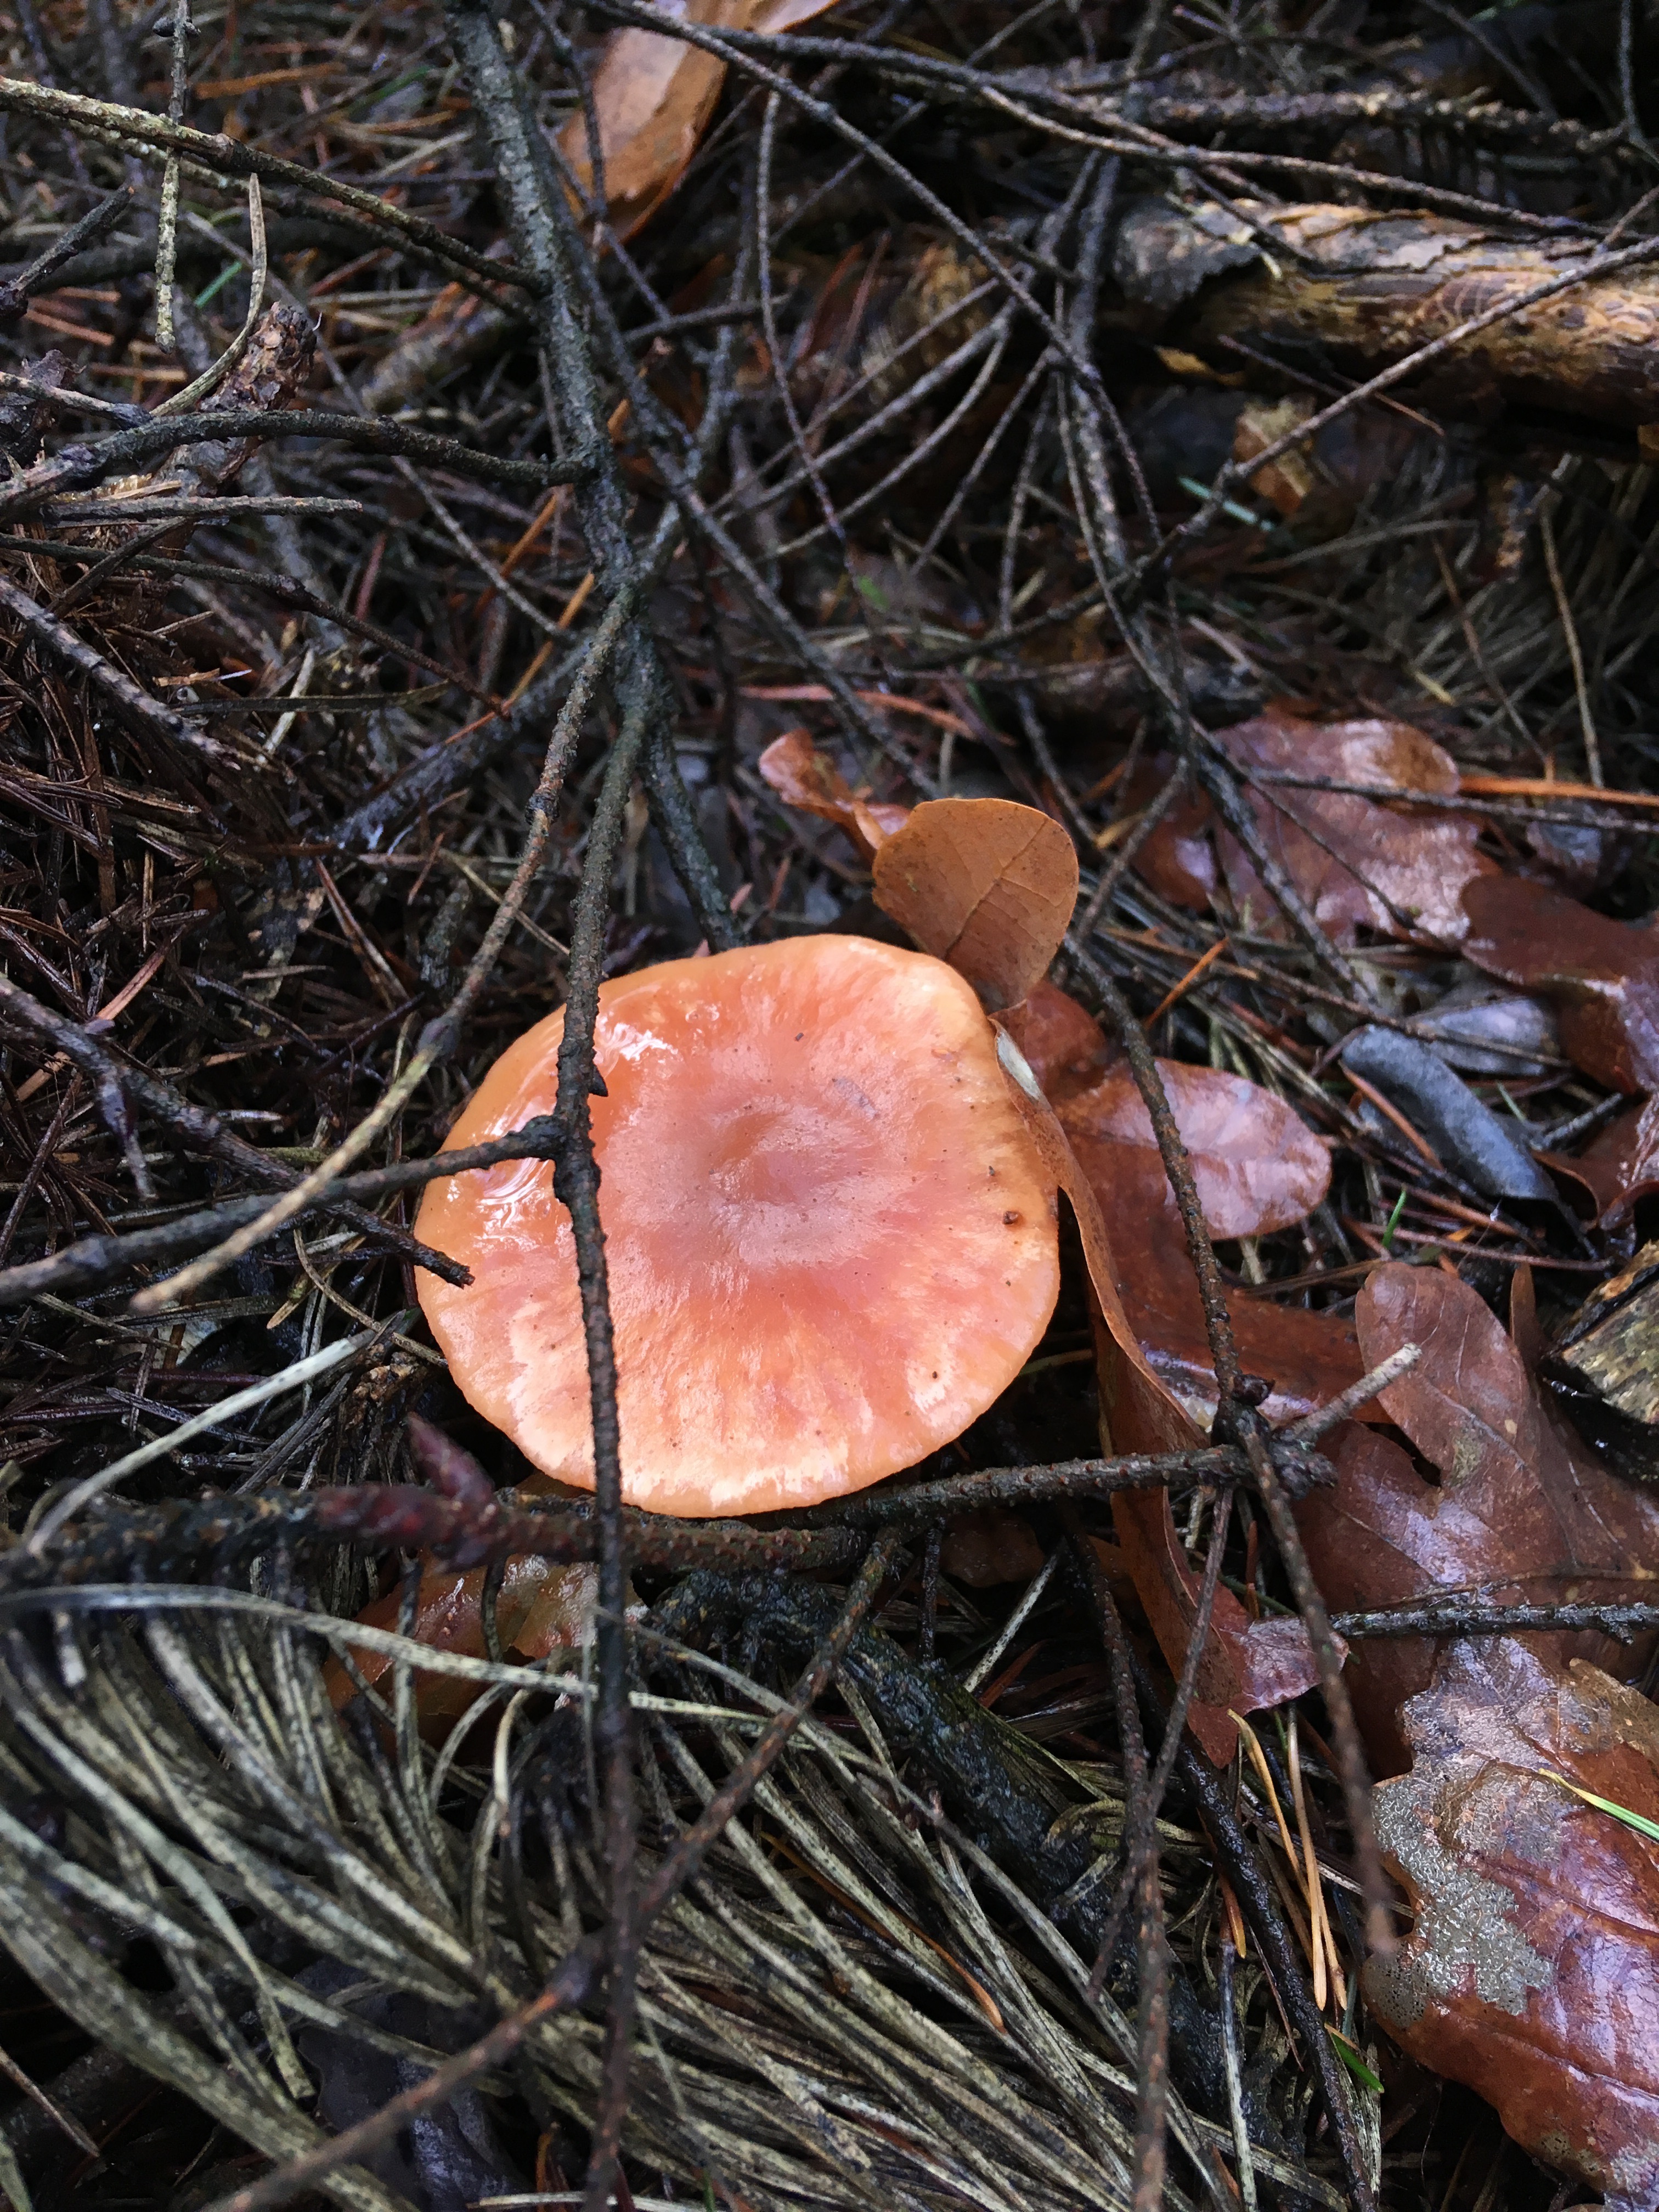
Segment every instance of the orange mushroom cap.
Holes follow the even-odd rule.
[[[999,1068],[994,1034],[969,985],[939,959],[855,938],[823,935],[663,964],[601,987],[594,1057],[608,1092],[592,1109],[617,1355],[623,1495],[635,1506],[692,1517],[796,1507],[865,1487],[955,1437],[1005,1389],[1041,1337],[1058,1297],[1056,1198]],[[546,1474],[590,1487],[594,1478],[590,1402],[573,1231],[545,1163],[527,1160],[429,1185],[417,1232],[473,1269],[470,1288],[420,1277],[422,1309],[466,1398]],[[449,1137],[451,1148],[502,1134],[555,1105],[562,1011],[536,1026],[497,1060]]]

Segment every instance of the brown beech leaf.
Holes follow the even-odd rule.
[[[594,1569],[586,1564],[559,1566],[535,1558],[516,1557],[507,1560],[498,1602],[497,1620],[502,1652],[510,1663],[529,1662],[582,1639],[591,1621],[596,1584]],[[428,1561],[418,1588],[412,1636],[436,1650],[480,1658],[487,1656],[482,1605],[486,1568],[464,1572]],[[483,1685],[449,1675],[416,1671],[416,1705],[422,1732],[429,1741],[441,1741],[483,1692]],[[401,1619],[401,1592],[395,1589],[356,1616],[366,1626],[396,1632]],[[356,1684],[337,1658],[325,1668],[325,1682],[333,1704],[340,1708],[356,1693]],[[386,1652],[364,1648],[352,1653],[356,1668],[373,1686],[393,1664]]]
[[[1474,850],[1481,827],[1475,818],[1415,809],[1399,812],[1376,796],[1259,782],[1247,793],[1266,848],[1278,860],[1329,936],[1349,944],[1361,926],[1395,938],[1419,932],[1444,942],[1457,942],[1468,926],[1459,898],[1464,886],[1494,866]],[[1218,734],[1218,742],[1242,770],[1321,778],[1412,795],[1456,792],[1457,771],[1445,751],[1410,725],[1377,720],[1318,726],[1272,708],[1264,715]],[[1286,925],[1246,854],[1228,831],[1217,830],[1217,849],[1233,901],[1247,927],[1282,933]]]
[[[1102,1082],[1062,1098],[1059,1115],[1102,1210],[1130,1316],[1147,1362],[1200,1425],[1206,1427],[1215,1408],[1215,1386],[1202,1306],[1180,1218],[1144,1106],[1127,1072],[1114,1070]],[[1172,1111],[1192,1160],[1198,1192],[1212,1233],[1223,1237],[1261,1234],[1301,1219],[1325,1197],[1330,1174],[1328,1148],[1283,1101],[1260,1086],[1217,1070],[1158,1060]],[[1357,1379],[1361,1369],[1352,1327],[1322,1314],[1277,1305],[1239,1291],[1228,1300],[1243,1368],[1273,1382],[1268,1418],[1284,1419],[1311,1410]]]
[[[913,811],[903,828],[881,843],[873,863],[875,901],[927,951],[946,960],[969,981],[993,1012],[1018,1004],[1046,972],[1061,943],[1076,902],[1079,868],[1071,838],[1060,824],[1037,809],[997,799],[945,799],[925,802]]]
[[[607,41],[591,82],[599,127],[609,217],[619,237],[627,239],[654,213],[682,176],[720,98],[726,71],[724,61],[684,40],[631,26],[615,31]],[[826,10],[836,0],[656,0],[664,19],[723,29],[779,33]],[[585,115],[579,108],[560,133],[559,149],[585,190],[592,191],[593,178]]]
[[[1449,1591],[1475,1591],[1487,1602],[1540,1602],[1596,1596],[1613,1601],[1652,1595],[1659,1548],[1659,1500],[1627,1486],[1592,1461],[1551,1420],[1514,1343],[1472,1288],[1437,1271],[1390,1263],[1372,1272],[1356,1304],[1360,1347],[1367,1370],[1410,1342],[1421,1347],[1417,1364],[1381,1395],[1380,1407],[1442,1477],[1437,1486],[1424,1479],[1399,1445],[1370,1428],[1347,1425],[1332,1450],[1339,1480],[1297,1505],[1297,1517],[1313,1572],[1332,1611],[1387,1605]],[[1430,1685],[1438,1645],[1427,1639],[1378,1639],[1358,1645],[1346,1669],[1358,1718],[1377,1771],[1398,1771],[1407,1757],[1397,1717],[1401,1704]],[[1585,1656],[1622,1673],[1645,1662],[1645,1646],[1627,1651],[1603,1636],[1529,1638],[1540,1651]]]
[[[1579,1068],[1611,1088],[1631,1093],[1659,1091],[1659,926],[1620,922],[1528,878],[1495,874],[1468,885],[1462,895],[1468,929],[1462,952],[1475,966],[1547,998],[1555,1005],[1562,1048]]]
[[[1433,1688],[1412,1700],[1404,1717],[1414,1757],[1410,1774],[1378,1790],[1375,1808],[1379,1843],[1409,1891],[1418,1918],[1395,1955],[1369,1962],[1364,1986],[1374,2014],[1413,2058],[1487,2098],[1522,2148],[1602,2193],[1612,2212],[1650,2212],[1659,2195],[1659,1846],[1613,1814],[1584,1802],[1568,1784],[1650,1821],[1659,1819],[1659,1712],[1649,1700],[1579,1659],[1563,1666],[1510,1638],[1457,1644],[1444,1655]]]
[[[868,801],[856,795],[830,757],[815,746],[805,728],[786,732],[766,748],[757,763],[761,776],[786,804],[833,823],[850,838],[866,861],[872,859],[877,848],[906,823],[911,810],[901,805]]]
[[[1092,1287],[1103,1450],[1162,1454],[1200,1449],[1207,1439],[1188,1407],[1156,1372],[1125,1303],[1125,1291],[1135,1285],[1137,1268],[1115,1252],[1095,1188],[1071,1149],[1064,1127],[1041,1092],[1032,1072],[1005,1030],[1000,1047],[1011,1091],[1058,1188],[1066,1193],[1076,1218]],[[1278,1705],[1315,1686],[1318,1666],[1299,1619],[1252,1622],[1232,1594],[1222,1587],[1217,1593],[1188,1725],[1215,1764],[1225,1764],[1237,1745],[1237,1729],[1228,1713]],[[1122,1492],[1113,1504],[1123,1559],[1167,1662],[1180,1670],[1196,1618],[1199,1584],[1179,1544],[1165,1489],[1145,1493]]]
[[[1212,1234],[1225,1238],[1267,1233],[1304,1218],[1327,1194],[1330,1176],[1329,1148],[1282,1099],[1257,1084],[1215,1068],[1161,1060],[1157,1062],[1176,1121],[1192,1160],[1200,1196]],[[1126,1152],[1139,1154],[1133,1172],[1139,1183],[1153,1172],[1168,1190],[1150,1115],[1127,1068],[1071,1097],[1058,1111],[1074,1150],[1097,1190],[1127,1171]],[[1174,1213],[1172,1194],[1165,1208]]]

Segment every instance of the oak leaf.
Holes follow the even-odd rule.
[[[1263,843],[1330,937],[1351,944],[1360,926],[1393,938],[1429,937],[1455,944],[1468,926],[1459,899],[1464,886],[1492,872],[1493,865],[1475,852],[1480,822],[1420,802],[1457,793],[1457,769],[1443,750],[1411,725],[1379,719],[1318,725],[1272,706],[1262,715],[1216,733],[1214,742],[1246,778],[1246,795]],[[1206,799],[1182,799],[1150,835],[1134,859],[1137,872],[1164,895],[1199,911],[1211,901],[1218,863],[1235,908],[1249,929],[1282,935],[1287,926],[1244,848],[1216,819]],[[1361,787],[1325,791],[1273,780],[1284,775]],[[1213,854],[1206,850],[1205,830],[1213,840]]]
[[[1360,1349],[1368,1370],[1411,1342],[1421,1347],[1418,1364],[1380,1395],[1380,1407],[1441,1477],[1426,1480],[1399,1444],[1372,1428],[1348,1424],[1328,1451],[1338,1468],[1335,1488],[1314,1493],[1296,1510],[1312,1571],[1332,1611],[1383,1606],[1462,1591],[1492,1603],[1651,1596],[1659,1555],[1659,1500],[1627,1486],[1589,1458],[1553,1421],[1513,1341],[1471,1287],[1437,1271],[1391,1263],[1373,1271],[1356,1304]],[[1433,1680],[1437,1644],[1427,1639],[1381,1638],[1358,1644],[1346,1668],[1357,1717],[1376,1770],[1397,1772],[1407,1758],[1398,1710]],[[1578,1655],[1623,1671],[1644,1660],[1601,1636],[1527,1639],[1557,1657]]]
[[[1659,1842],[1573,1793],[1582,1790],[1651,1823],[1659,1820],[1659,1714],[1650,1701],[1579,1659],[1561,1665],[1514,1638],[1456,1644],[1443,1656],[1433,1686],[1411,1701],[1403,1717],[1414,1756],[1410,1775],[1382,1786],[1374,1805],[1379,1843],[1410,1893],[1417,1922],[1393,1957],[1369,1962],[1364,1984],[1373,2013],[1413,2058],[1480,2092],[1522,2148],[1600,2191],[1614,2212],[1647,2212],[1659,2196]]]

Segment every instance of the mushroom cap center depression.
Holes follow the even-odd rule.
[[[1058,1281],[1052,1195],[995,1064],[994,1036],[968,986],[936,960],[853,939],[826,937],[664,965],[604,988],[595,1054],[609,1095],[592,1105],[617,1357],[625,1492],[635,1504],[685,1513],[763,1510],[853,1489],[915,1461],[963,1429],[1017,1372],[1051,1312]],[[550,1474],[592,1481],[591,1431],[573,1236],[544,1163],[520,1163],[431,1188],[420,1232],[474,1267],[475,1286],[460,1292],[422,1277],[422,1302],[465,1395]],[[553,1104],[562,1018],[555,1015],[502,1055],[449,1139],[460,1145],[505,1130]]]

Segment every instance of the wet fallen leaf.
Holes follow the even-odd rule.
[[[670,194],[688,165],[719,100],[726,72],[723,60],[684,40],[630,26],[611,33],[592,78],[592,96],[598,123],[609,217],[619,237],[626,239],[641,227]],[[835,0],[656,0],[664,19],[716,28],[777,33],[811,19],[835,4]],[[594,180],[585,114],[578,109],[560,134],[559,149],[585,191],[591,192]]]
[[[1490,1196],[1553,1201],[1555,1189],[1520,1137],[1523,1125],[1493,1112],[1425,1043],[1385,1027],[1370,1024],[1350,1033],[1342,1042],[1340,1058],[1344,1070],[1373,1087],[1402,1112],[1439,1161]]]
[[[1493,867],[1475,851],[1479,822],[1417,805],[1400,810],[1389,799],[1455,794],[1458,771],[1443,750],[1409,724],[1375,720],[1318,725],[1272,706],[1262,715],[1217,733],[1216,741],[1247,776],[1294,775],[1365,787],[1359,791],[1326,791],[1257,780],[1247,793],[1263,841],[1333,939],[1347,944],[1360,926],[1395,939],[1420,933],[1455,944],[1468,927],[1459,901],[1463,887]],[[1163,896],[1194,911],[1211,904],[1219,866],[1237,914],[1249,929],[1280,935],[1287,926],[1248,855],[1200,796],[1182,799],[1155,828],[1135,855],[1135,870]],[[1130,795],[1144,803],[1156,793],[1149,775]]]
[[[1283,1100],[1258,1085],[1215,1068],[1161,1060],[1156,1063],[1192,1164],[1211,1233],[1223,1238],[1267,1234],[1304,1218],[1326,1196],[1330,1177],[1329,1148]],[[1102,1198],[1110,1229],[1126,1210],[1118,1191],[1132,1185],[1135,1211],[1163,1212],[1179,1224],[1149,1114],[1127,1068],[1068,1099],[1057,1110],[1077,1156]]]
[[[1532,997],[1506,991],[1480,975],[1467,975],[1414,1018],[1413,1030],[1448,1066],[1465,1073],[1513,1079],[1543,1074],[1561,1060],[1553,1021],[1547,1009]]]
[[[1448,944],[1460,940],[1468,926],[1459,897],[1464,886],[1493,869],[1474,849],[1480,826],[1477,819],[1415,808],[1399,812],[1376,797],[1257,782],[1248,792],[1265,847],[1285,870],[1324,929],[1336,942],[1351,943],[1360,926],[1395,939],[1420,932]],[[1242,770],[1320,778],[1407,793],[1448,794],[1457,791],[1457,770],[1444,750],[1410,725],[1376,720],[1316,726],[1271,708],[1264,715],[1218,734],[1218,742]],[[1243,849],[1226,830],[1218,829],[1216,848],[1236,908],[1249,927],[1279,934],[1287,926]]]
[[[947,960],[973,984],[992,1012],[1014,1006],[1045,975],[1062,941],[1076,901],[1079,870],[1071,838],[1060,824],[1036,809],[1000,799],[944,799],[923,803],[913,811],[903,828],[882,843],[873,860],[876,903],[908,931],[921,948]]]
[[[1631,1093],[1659,1091],[1659,927],[1620,922],[1526,878],[1494,874],[1468,884],[1462,896],[1468,927],[1462,952],[1475,967],[1543,995],[1555,1006],[1562,1048],[1580,1069],[1613,1089]]]
[[[1177,799],[1148,833],[1134,855],[1133,868],[1151,887],[1170,902],[1200,914],[1209,912],[1219,878],[1211,833],[1215,817],[1207,797],[1190,791]],[[1178,766],[1172,755],[1154,755],[1141,764],[1125,785],[1118,819],[1129,823],[1157,799]]]
[[[1467,1589],[1493,1603],[1651,1595],[1659,1554],[1659,1501],[1626,1485],[1593,1462],[1552,1420],[1513,1342],[1473,1289],[1438,1271],[1390,1263],[1373,1272],[1356,1304],[1360,1348],[1368,1370],[1409,1342],[1422,1347],[1418,1364],[1381,1395],[1380,1408],[1441,1476],[1437,1485],[1421,1475],[1405,1450],[1373,1428],[1350,1424],[1329,1449],[1339,1474],[1334,1488],[1313,1494],[1296,1509],[1311,1567],[1333,1612]],[[1378,1639],[1357,1646],[1346,1668],[1357,1716],[1377,1771],[1398,1772],[1407,1756],[1397,1716],[1401,1705],[1431,1683],[1437,1646],[1428,1639]],[[1602,1636],[1528,1638],[1540,1650],[1586,1656],[1621,1672],[1644,1662],[1646,1645],[1628,1651]]]
[[[516,1556],[507,1562],[495,1615],[501,1651],[511,1663],[530,1662],[582,1641],[591,1622],[595,1573],[588,1564],[558,1566],[539,1559]],[[428,1561],[418,1588],[411,1636],[436,1650],[480,1658],[487,1656],[482,1602],[487,1569],[461,1571]],[[429,1741],[441,1741],[483,1692],[480,1683],[416,1672],[416,1704],[422,1732]],[[416,1465],[430,1474],[434,1461],[442,1461],[445,1471],[435,1485],[450,1496],[471,1496],[474,1477],[483,1480],[475,1460],[423,1420],[416,1443]],[[366,1626],[397,1632],[402,1615],[402,1590],[395,1589],[356,1616]],[[356,1694],[356,1684],[338,1658],[325,1667],[325,1684],[337,1709]],[[387,1652],[362,1649],[351,1654],[358,1671],[371,1686],[378,1684],[394,1663]],[[540,1479],[523,1487],[522,1496],[544,1498],[553,1486]]]
[[[1093,1017],[1074,999],[1044,978],[1037,979],[1021,1004],[1005,1011],[1001,1022],[1023,1054],[1047,1100],[1058,1110],[1067,1099],[1095,1085],[1120,1054]]]
[[[1590,1195],[1597,1224],[1605,1227],[1618,1225],[1628,1217],[1638,1200],[1659,1189],[1659,1099],[1650,1097],[1614,1119],[1575,1156],[1548,1153],[1540,1156],[1553,1170],[1579,1182]]]
[[[786,804],[831,822],[848,835],[866,860],[872,860],[878,846],[903,826],[912,811],[904,805],[866,800],[855,794],[829,757],[815,746],[804,728],[786,732],[764,750],[757,764],[761,776]]]
[[[1408,1887],[1418,1920],[1394,1957],[1369,1963],[1364,1986],[1374,2013],[1413,2059],[1475,2089],[1495,2106],[1508,2132],[1528,2150],[1601,2192],[1615,2212],[1646,2212],[1659,2194],[1659,1845],[1626,1820],[1574,1795],[1579,1789],[1648,1822],[1659,1817],[1659,1716],[1651,1702],[1579,1659],[1562,1667],[1511,1638],[1455,1644],[1443,1656],[1433,1688],[1412,1700],[1404,1717],[1414,1757],[1410,1775],[1382,1786],[1375,1800],[1378,1841]]]
[[[1124,1304],[1123,1287],[1135,1274],[1114,1252],[1096,1193],[1028,1064],[1005,1030],[1000,1047],[1011,1091],[1054,1182],[1073,1207],[1093,1293],[1103,1449],[1109,1452],[1181,1453],[1201,1448],[1208,1439],[1186,1405],[1155,1371]],[[1237,1736],[1228,1711],[1249,1711],[1297,1696],[1317,1682],[1317,1664],[1299,1619],[1251,1622],[1225,1587],[1218,1590],[1188,1725],[1217,1765],[1231,1758]],[[1140,1601],[1166,1657],[1178,1669],[1190,1641],[1199,1588],[1176,1540],[1166,1491],[1122,1494],[1115,1502],[1120,1543]]]
[[[1060,1120],[1103,1210],[1127,1316],[1146,1365],[1188,1413],[1194,1436],[1206,1434],[1216,1399],[1203,1308],[1180,1218],[1143,1101],[1127,1073],[1116,1073],[1064,1103]],[[1224,1237],[1265,1233],[1301,1218],[1325,1196],[1330,1170],[1328,1148],[1284,1103],[1259,1086],[1214,1069],[1158,1062],[1212,1233]],[[1231,1593],[1218,1593],[1209,1651],[1200,1666],[1194,1730],[1213,1758],[1230,1755],[1234,1731],[1225,1710],[1248,1710],[1294,1696],[1311,1656],[1298,1619],[1250,1622]],[[1310,1409],[1355,1379],[1360,1367],[1352,1331],[1325,1316],[1234,1296],[1229,1303],[1243,1365],[1275,1381],[1267,1411],[1273,1419]],[[1114,1519],[1127,1562],[1167,1661],[1178,1668],[1195,1621],[1200,1584],[1179,1542],[1166,1492],[1126,1494],[1115,1501]],[[1229,1673],[1249,1701],[1243,1705],[1229,1692]]]
[[[1016,1014],[1035,1030],[1048,1073],[1060,1083],[1057,1111],[1102,1211],[1126,1303],[1148,1364],[1200,1427],[1206,1427],[1215,1408],[1215,1387],[1202,1305],[1179,1216],[1145,1108],[1130,1076],[1118,1068],[1091,1085],[1078,1081],[1088,1049],[1083,1011],[1069,1000],[1058,1010],[1034,994]],[[1159,1066],[1212,1233],[1224,1237],[1264,1234],[1303,1218],[1326,1194],[1330,1172],[1328,1147],[1283,1102],[1258,1085],[1213,1069],[1160,1060]],[[1361,1370],[1355,1331],[1344,1321],[1234,1291],[1229,1304],[1243,1368],[1273,1381],[1268,1418],[1287,1419],[1309,1411],[1355,1381]],[[1097,1024],[1088,1024],[1101,1050],[1109,1049]]]

